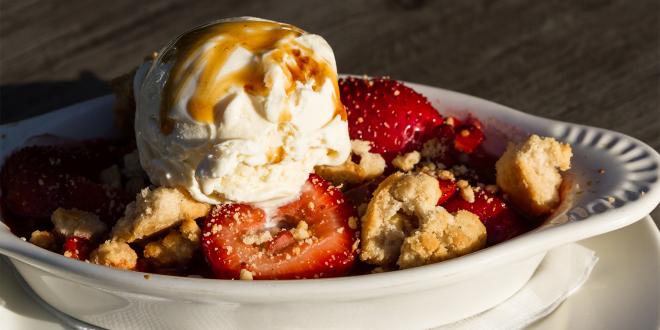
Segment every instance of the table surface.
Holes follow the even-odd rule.
[[[130,70],[147,54],[162,47],[170,38],[192,27],[217,18],[248,15],[288,22],[325,37],[332,46],[341,72],[380,75],[437,86],[474,95],[540,116],[622,131],[660,149],[660,0],[589,0],[567,1],[483,0],[387,0],[341,1],[314,0],[276,1],[215,0],[209,1],[168,0],[160,1],[74,1],[0,0],[0,123],[15,121],[108,93],[105,81]],[[652,216],[660,219],[660,208]]]

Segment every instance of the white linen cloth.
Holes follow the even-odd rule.
[[[465,329],[476,330],[521,329],[546,316],[556,309],[561,303],[585,283],[592,271],[598,259],[593,251],[575,243],[571,243],[556,248],[549,251],[528,283],[515,294],[501,304],[491,309],[471,317],[437,328],[439,330],[461,330]]]

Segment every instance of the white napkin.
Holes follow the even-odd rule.
[[[528,283],[519,291],[501,304],[491,309],[460,321],[437,328],[439,330],[457,330],[466,329],[475,330],[520,329],[546,316],[556,309],[564,300],[581,287],[585,283],[598,260],[593,251],[575,243],[571,243],[549,251]]]

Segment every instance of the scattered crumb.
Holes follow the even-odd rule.
[[[399,155],[395,157],[392,161],[392,165],[401,170],[405,172],[412,170],[420,161],[421,157],[420,153],[416,151],[412,151],[403,155]]]
[[[32,232],[29,241],[31,243],[42,248],[55,252],[59,249],[57,237],[48,231],[43,231],[37,230]]]
[[[201,246],[201,230],[195,221],[187,219],[179,226],[178,230],[171,230],[166,236],[159,240],[150,242],[145,247],[143,253],[144,257],[158,267],[184,267],[192,260],[194,252],[198,250]]]
[[[454,175],[451,171],[445,170],[439,170],[437,174],[438,178],[442,180],[455,180],[455,176]]]
[[[371,146],[369,141],[355,140],[351,140],[352,149],[352,153],[360,157],[359,163],[355,163],[350,157],[346,162],[338,166],[315,166],[315,173],[336,185],[345,184],[357,184],[380,176],[384,171],[386,167],[386,163],[380,154],[370,153]]]
[[[68,209],[58,208],[51,214],[51,220],[54,225],[53,232],[65,238],[67,237],[74,236],[86,238],[90,240],[97,240],[108,230],[107,225],[100,220],[98,216],[92,213],[75,209]]]
[[[466,201],[469,203],[474,203],[475,200],[475,196],[473,188],[470,185],[466,180],[459,180],[457,183],[461,197]]]
[[[291,229],[290,231],[295,239],[298,241],[303,241],[310,238],[312,236],[308,229],[308,225],[304,220],[299,222],[298,223],[296,227]]]
[[[246,269],[241,269],[240,272],[240,280],[253,280],[253,273]]]
[[[272,240],[273,238],[270,232],[266,230],[260,233],[256,233],[242,236],[242,242],[247,245],[260,245],[264,243]]]
[[[350,229],[356,230],[358,227],[357,222],[357,218],[355,216],[351,216],[350,218],[349,216],[348,223]]]

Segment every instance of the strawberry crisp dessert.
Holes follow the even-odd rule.
[[[560,203],[561,172],[570,168],[571,147],[548,137],[532,135],[525,140],[509,142],[504,154],[494,156],[483,151],[484,127],[477,117],[448,117],[438,112],[425,97],[402,83],[388,78],[338,77],[333,51],[323,38],[287,24],[247,17],[220,20],[186,32],[146,59],[134,71],[112,82],[117,94],[114,117],[124,138],[74,141],[50,137],[50,144],[36,143],[15,151],[5,160],[1,175],[2,218],[15,234],[40,247],[69,258],[120,269],[171,275],[245,280],[272,279],[304,279],[356,275],[418,267],[459,257],[510,239],[538,226]]]

